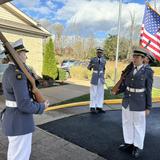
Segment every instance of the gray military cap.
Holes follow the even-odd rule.
[[[29,52],[24,46],[22,39],[20,39],[12,43],[10,43],[13,48],[18,52],[22,51]],[[0,53],[1,54],[3,54],[7,51],[4,50],[3,49]]]
[[[17,40],[16,42],[12,43],[12,47],[18,52],[22,51],[29,52],[24,46],[22,39]]]
[[[133,49],[133,55],[141,56],[144,57],[148,54],[150,54],[150,52],[146,49],[141,47],[137,47]]]
[[[105,51],[101,48],[99,47],[95,49],[97,50],[95,51],[102,53]]]
[[[151,53],[147,53],[146,57],[148,57],[149,61],[149,63],[154,63],[156,60],[153,54],[150,52]]]

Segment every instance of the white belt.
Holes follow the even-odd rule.
[[[5,105],[6,103],[6,107],[16,108],[17,106],[17,105],[16,101],[14,101],[6,100]]]
[[[138,93],[146,91],[145,90],[145,88],[139,89],[127,87],[127,90],[130,92]]]
[[[94,73],[98,73],[98,71],[93,71]],[[99,73],[103,73],[103,71],[99,71]]]

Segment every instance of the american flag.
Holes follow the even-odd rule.
[[[142,29],[141,27],[140,41],[140,45],[147,49],[153,53],[156,59],[160,61],[160,14],[158,14],[147,2],[144,15],[143,20]]]

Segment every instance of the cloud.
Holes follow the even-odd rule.
[[[49,8],[45,6],[40,6],[42,7],[34,7],[28,10],[32,11],[31,10],[37,13],[44,15],[48,15],[54,12]]]
[[[150,3],[154,9],[155,5],[156,4],[156,8],[159,13],[160,13],[160,1],[156,0],[151,0]],[[156,3],[155,3],[155,2],[156,2]]]
[[[85,35],[85,36],[93,34],[97,35],[97,32],[103,34],[101,33],[110,34],[116,34],[117,32],[118,11],[119,7],[119,0],[47,0],[44,4],[44,1],[40,0],[34,0],[30,1],[26,0],[15,0],[16,4],[20,3],[27,8],[23,9],[26,13],[31,13],[30,15],[37,19],[40,19],[41,23],[46,26],[45,27],[51,31],[53,27],[52,27],[54,23],[59,22],[63,23],[63,25],[67,27],[64,33],[69,35],[78,34]],[[125,33],[127,29],[128,31],[131,24],[131,17],[135,17],[135,25],[141,25],[144,12],[144,4],[133,3],[134,0],[123,0],[121,22],[121,33]],[[160,10],[160,1],[157,4],[157,9]],[[152,0],[151,2],[152,6],[154,4],[154,0]]]
[[[49,15],[51,14],[55,14],[54,13],[56,7],[52,0],[46,0],[48,1],[44,3],[43,1],[39,0],[18,0],[14,2],[15,1],[13,1],[16,6],[21,6],[21,9],[28,14],[34,15],[36,16],[32,18],[36,18]]]
[[[51,33],[53,33],[53,31],[54,23],[53,23],[46,19],[39,19],[38,22]]]
[[[39,3],[40,5],[40,0],[17,0],[12,2],[17,5],[21,4],[23,7],[28,7],[26,8],[30,7],[33,7],[38,5]]]
[[[64,4],[69,0],[52,0],[53,2],[57,2],[64,3]]]
[[[66,1],[64,6],[60,9],[58,11],[56,14],[56,18],[57,20],[61,19],[66,20],[66,21],[68,28],[67,32],[78,32],[82,32],[86,34],[90,34],[99,31],[103,31],[109,33],[113,33],[117,32],[117,22],[118,18],[119,2],[115,0],[107,0],[109,1],[103,0],[83,0],[79,1],[73,0],[70,0]],[[121,21],[122,29],[125,28],[125,29],[130,26],[131,22],[131,15],[135,15],[135,24],[140,25],[142,22],[142,20],[144,12],[144,4],[132,3],[123,3],[122,8],[122,14]]]
[[[58,10],[55,16],[58,20],[62,19],[63,20],[67,20],[71,18],[74,14],[76,14],[77,11],[85,5],[84,2],[85,0],[78,1],[74,0],[66,0],[63,7]]]

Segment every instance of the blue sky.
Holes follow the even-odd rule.
[[[144,0],[129,0],[131,1],[126,1],[130,3],[135,3],[144,4]]]
[[[47,29],[52,33],[54,33],[53,28],[54,24],[62,24],[64,27],[64,35],[72,35],[79,34],[82,36],[88,36],[93,35],[99,38],[104,38],[108,34],[116,34],[117,30],[118,6],[118,0],[30,0],[13,0],[12,3],[19,9],[31,17],[35,20],[38,21]],[[142,21],[144,10],[144,0],[123,0],[122,13],[122,20],[121,22],[122,32],[126,30],[130,25],[131,21],[131,15],[135,15],[135,24],[140,25]],[[157,5],[158,7],[158,2]]]

